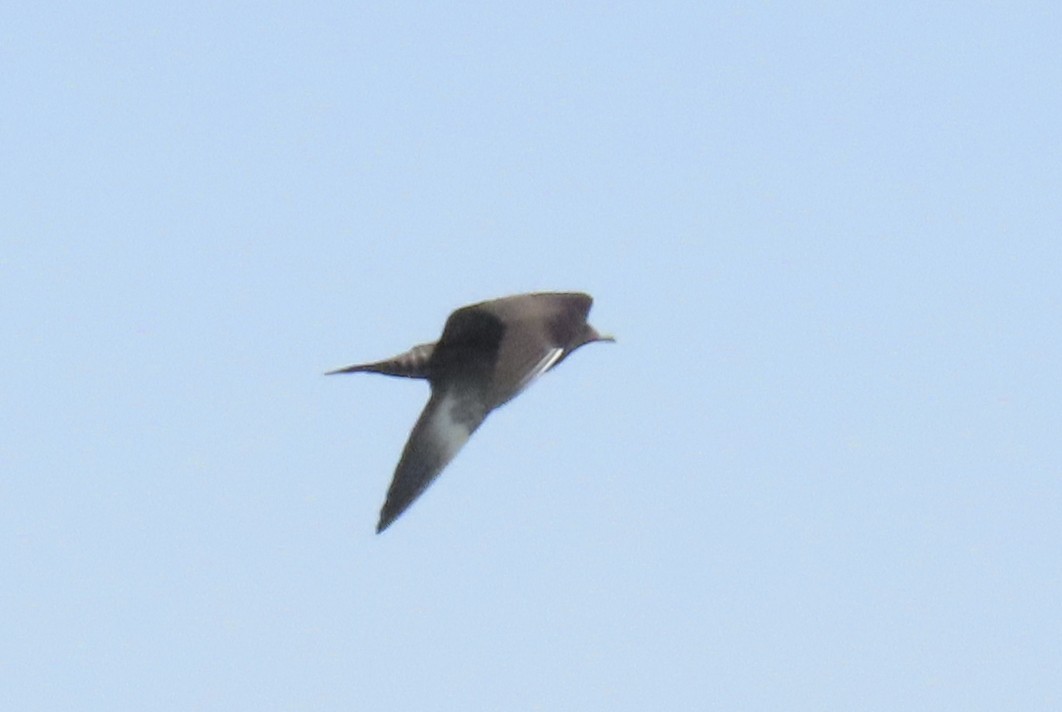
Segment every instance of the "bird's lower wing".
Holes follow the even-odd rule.
[[[462,398],[455,392],[433,394],[413,429],[398,464],[380,515],[376,533],[382,532],[418,498],[464,445],[486,416],[486,409],[471,396]]]

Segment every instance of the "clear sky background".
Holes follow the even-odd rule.
[[[0,56],[0,710],[1062,710],[1062,7],[1057,3],[523,3],[20,4],[3,12]],[[474,301],[532,290],[585,290],[597,299],[590,320],[619,343],[586,347],[490,418],[427,493],[381,537],[372,533],[394,465],[429,391],[423,383],[372,376],[322,377],[328,368],[385,357],[437,337],[450,310]]]

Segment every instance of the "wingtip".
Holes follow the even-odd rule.
[[[397,514],[385,510],[381,512],[380,517],[376,529],[376,534],[380,534],[390,526],[397,517]]]

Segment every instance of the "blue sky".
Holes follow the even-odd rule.
[[[7,10],[0,34],[0,334],[0,708],[15,710],[1056,710],[1062,707],[1062,321],[1062,11],[1056,3],[743,4],[667,3],[190,4],[168,7],[62,2]],[[381,537],[372,531],[399,452],[428,394],[423,383],[369,376],[323,378],[325,369],[388,356],[437,336],[451,309],[482,299],[533,290],[582,290],[596,297],[591,322],[620,341],[583,349],[489,419],[432,488]]]

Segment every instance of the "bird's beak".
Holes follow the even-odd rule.
[[[593,341],[597,341],[615,343],[616,339],[612,335],[606,334],[602,334],[593,329]]]

